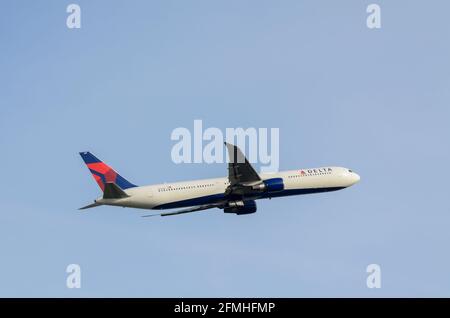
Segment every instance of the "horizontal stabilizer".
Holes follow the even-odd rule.
[[[103,199],[118,199],[128,197],[128,196],[119,186],[114,183],[105,183],[104,190]]]
[[[93,203],[83,207],[79,208],[79,210],[83,210],[95,207],[102,205],[96,202]]]

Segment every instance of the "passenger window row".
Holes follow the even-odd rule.
[[[158,192],[160,192],[174,191],[191,189],[202,188],[211,187],[215,185],[213,184],[201,184],[203,185],[190,186],[174,187],[160,188],[159,187]]]

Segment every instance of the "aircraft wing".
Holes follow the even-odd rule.
[[[234,186],[241,187],[247,183],[261,182],[262,180],[260,177],[251,165],[240,149],[236,146],[225,142],[228,152],[230,161],[228,165],[230,186]],[[224,208],[227,202],[219,202],[211,204],[195,206],[190,208],[180,210],[172,212],[163,213],[147,215],[141,217],[165,216],[169,216],[201,211],[213,208]]]
[[[182,214],[194,212],[201,211],[217,207],[220,207],[224,205],[223,203],[216,203],[214,204],[202,205],[176,211],[156,214],[147,215],[141,216],[144,217],[163,216],[169,216]]]
[[[228,151],[229,157],[228,172],[230,184],[233,185],[244,183],[261,181],[260,177],[248,161],[247,159],[240,149],[236,146],[225,142]]]

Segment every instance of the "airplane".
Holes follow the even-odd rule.
[[[206,210],[214,208],[222,209],[226,213],[233,213],[237,215],[251,214],[257,211],[256,200],[333,191],[340,190],[352,186],[360,180],[360,176],[352,170],[341,167],[328,167],[292,170],[275,173],[258,174],[238,147],[229,143],[225,142],[229,154],[228,177],[198,180],[142,186],[138,186],[128,181],[109,166],[89,152],[80,152],[81,156],[103,193],[94,203],[81,208],[82,210],[103,205],[155,210],[185,208],[176,211],[146,215],[142,217],[159,216],[170,216]]]

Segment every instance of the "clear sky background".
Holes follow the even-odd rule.
[[[334,296],[450,296],[449,122],[450,116],[450,5],[448,1],[138,1],[77,1],[82,11],[82,29],[70,31],[66,26],[66,8],[70,1],[1,1],[0,8],[0,157],[2,181],[0,187],[0,296],[147,296],[151,297]],[[362,175],[360,184],[338,192],[258,202],[258,213],[244,216],[227,215],[218,210],[170,218],[141,218],[142,210],[101,207],[82,213],[76,210],[101,194],[77,152],[90,150],[135,184],[145,184],[223,176],[227,175],[226,164],[174,164],[171,160],[171,131],[178,127],[193,128],[194,119],[202,119],[205,127],[280,127],[280,170],[333,165],[350,167]],[[366,6],[373,2],[382,6],[382,29],[373,31],[366,27]],[[82,289],[66,289],[66,265],[73,263],[81,264]],[[366,288],[366,265],[373,263],[381,265],[382,289]]]

